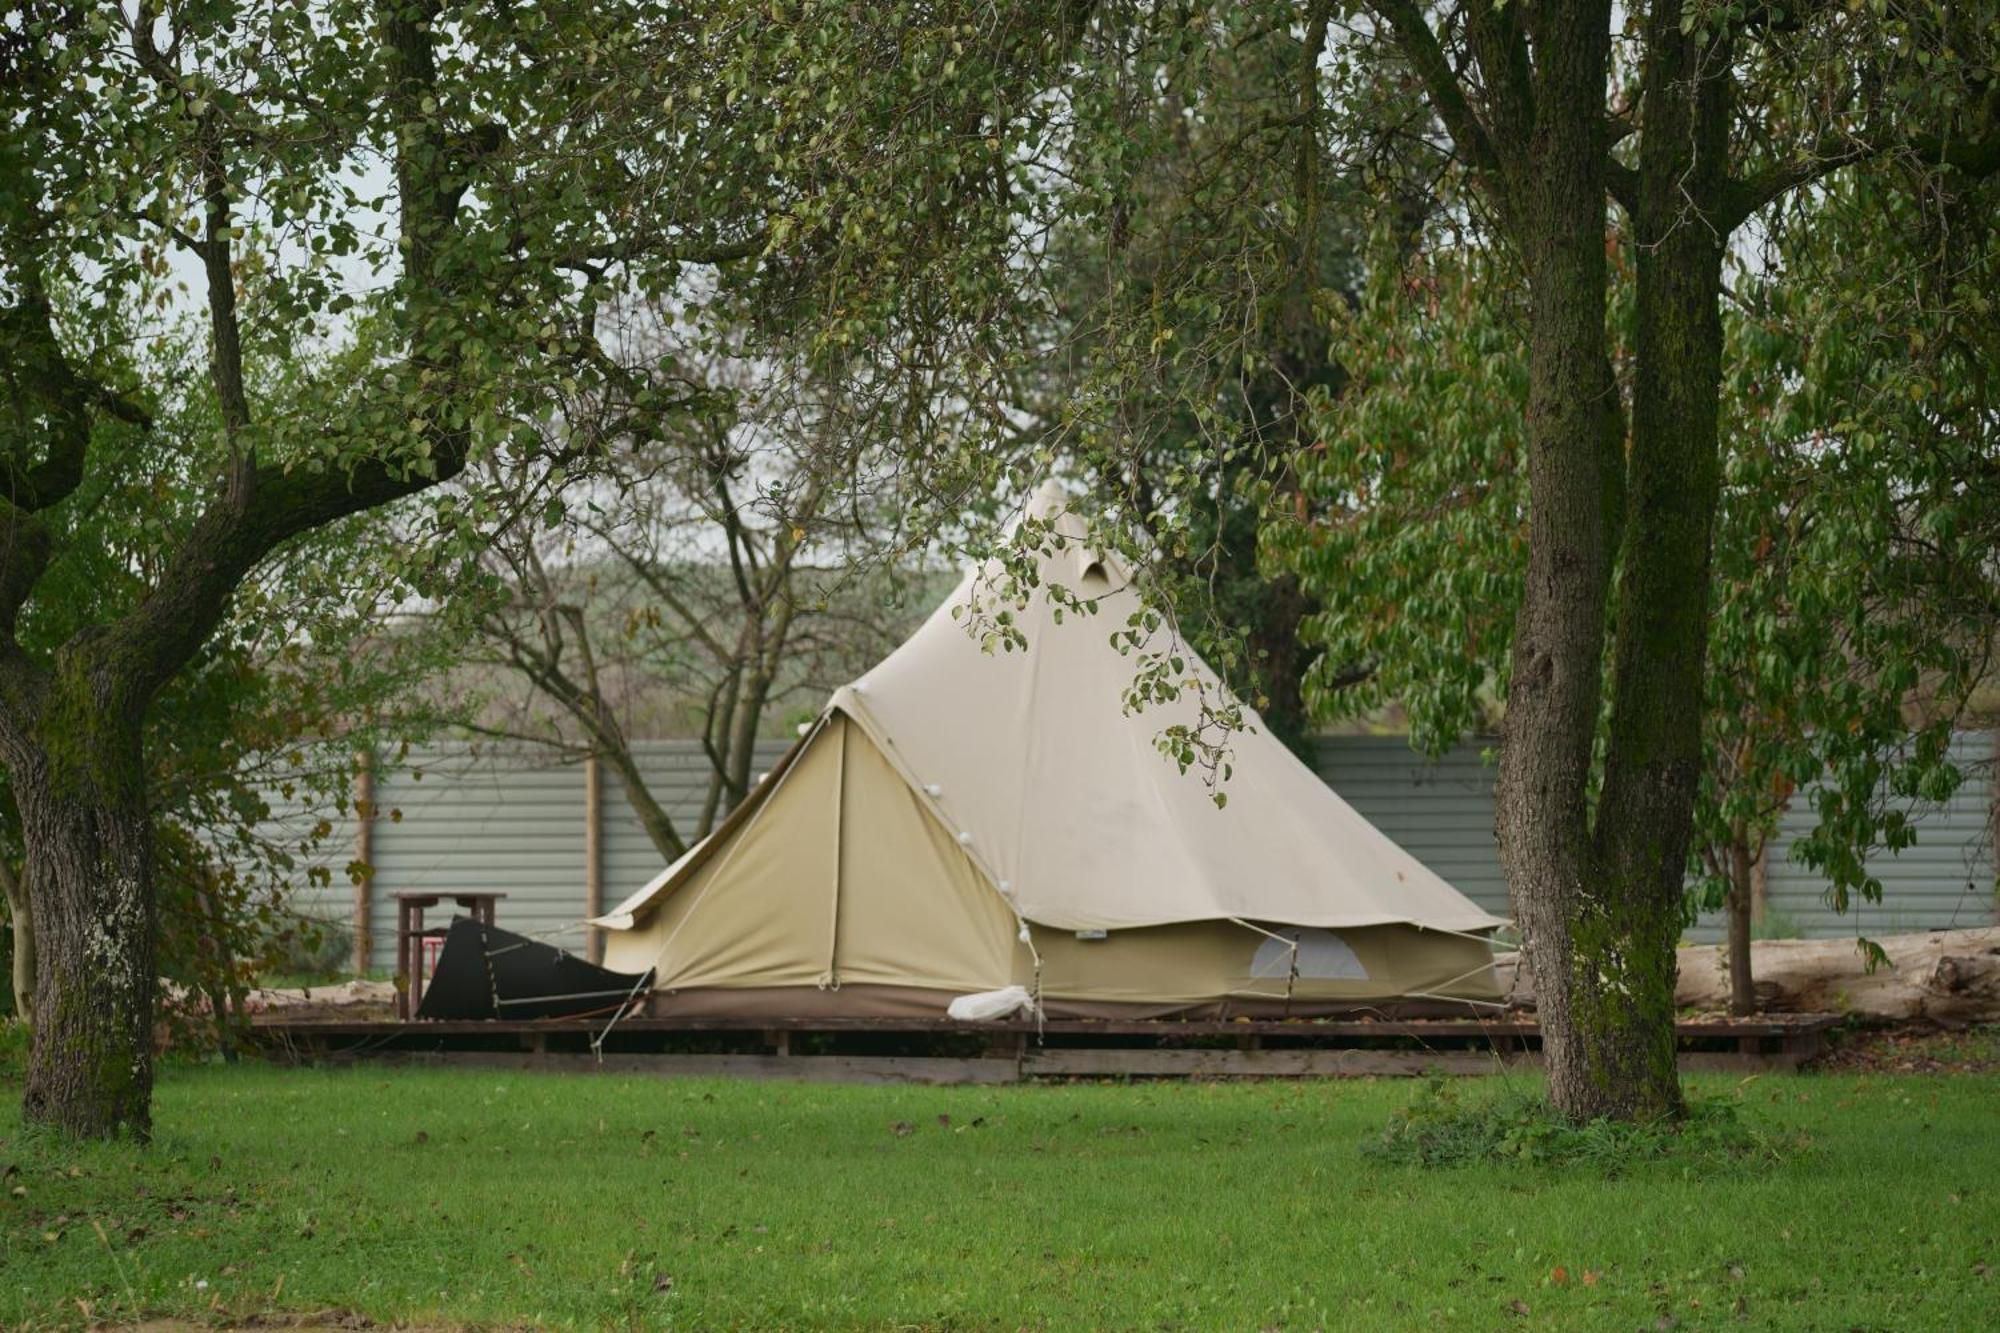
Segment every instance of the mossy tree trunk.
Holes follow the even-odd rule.
[[[1649,33],[1641,113],[1644,129],[1635,185],[1614,179],[1632,224],[1637,278],[1630,433],[1606,745],[1594,836],[1599,878],[1579,925],[1576,972],[1588,977],[1589,1084],[1557,1099],[1573,1116],[1677,1114],[1681,1106],[1673,1028],[1676,958],[1702,753],[1702,714],[1713,520],[1719,500],[1720,291],[1724,235],[1710,221],[1726,180],[1730,51],[1726,41],[1682,33],[1676,14],[1674,32]]]
[[[1534,973],[1553,1105],[1570,1119],[1672,1117],[1684,1107],[1674,1057],[1675,954],[1699,770],[1711,531],[1719,490],[1720,266],[1730,227],[1727,166],[1730,57],[1727,41],[1685,24],[1670,0],[1647,19],[1637,166],[1611,153],[1618,127],[1606,116],[1611,10],[1603,2],[1465,9],[1463,37],[1478,79],[1465,83],[1419,8],[1408,0],[1376,0],[1441,119],[1477,175],[1529,277],[1529,565],[1513,646],[1495,826],[1525,955]],[[1638,285],[1629,433],[1608,351],[1608,195],[1631,218]]]
[[[87,359],[71,360],[44,285],[36,233],[0,229],[0,261],[12,281],[7,304],[0,306],[0,385],[7,395],[14,430],[0,436],[0,753],[20,812],[39,953],[35,1032],[24,1099],[24,1116],[86,1138],[149,1134],[157,939],[152,835],[142,737],[149,707],[224,622],[239,586],[273,551],[302,534],[452,480],[464,470],[472,443],[469,423],[446,392],[430,402],[417,443],[316,465],[259,457],[240,351],[232,177],[220,168],[230,143],[203,117],[188,148],[205,169],[205,229],[192,239],[208,277],[212,381],[226,450],[205,505],[157,551],[144,588],[122,612],[77,630],[59,646],[28,646],[19,634],[23,616],[69,536],[69,518],[51,522],[121,438],[98,429],[115,419],[142,430],[153,424],[143,407],[92,376]],[[435,0],[389,7],[379,28],[388,80],[383,102],[393,125],[403,271],[405,355],[383,373],[451,385],[463,365],[464,326],[440,255],[457,233],[466,174],[505,141],[493,125],[451,140],[435,115]],[[148,73],[174,87],[174,76],[140,24],[137,52]]]
[[[1613,774],[1632,758],[1621,749],[1594,773],[1612,585],[1621,541],[1634,542],[1641,479],[1632,467],[1606,335],[1606,136],[1600,109],[1608,59],[1608,24],[1595,14],[1542,41],[1527,152],[1515,159],[1508,222],[1527,261],[1532,283],[1528,434],[1531,517],[1529,571],[1514,642],[1499,791],[1498,830],[1514,911],[1536,979],[1552,1103],[1574,1120],[1672,1115],[1680,1109],[1672,1019],[1677,896],[1662,898],[1660,882],[1680,876],[1691,809],[1660,784]],[[1604,793],[1621,792],[1620,815],[1592,820],[1592,783],[1601,775]],[[1632,658],[1623,621],[1610,646],[1619,670]]]
[[[139,725],[116,673],[68,660],[49,686],[38,720],[24,735],[15,735],[9,764],[29,865],[28,885],[41,958],[35,983],[34,1026],[23,1103],[25,1117],[88,1138],[150,1135],[156,927],[152,829],[147,807]]]

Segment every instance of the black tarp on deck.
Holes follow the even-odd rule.
[[[615,1013],[628,999],[643,996],[652,974],[625,974],[594,965],[553,945],[459,915],[452,920],[435,971],[423,991],[418,1017],[424,1019],[535,1019]]]

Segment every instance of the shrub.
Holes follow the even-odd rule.
[[[1382,1161],[1430,1167],[1457,1167],[1486,1162],[1515,1162],[1552,1167],[1577,1166],[1611,1176],[1638,1162],[1675,1158],[1706,1164],[1775,1161],[1804,1144],[1799,1139],[1773,1133],[1744,1120],[1736,1103],[1719,1098],[1691,1099],[1684,1119],[1619,1122],[1599,1119],[1580,1124],[1563,1119],[1538,1092],[1509,1087],[1496,1095],[1482,1090],[1467,1094],[1449,1080],[1433,1079],[1392,1119],[1368,1152]]]
[[[267,975],[305,983],[331,982],[350,976],[353,945],[352,928],[337,922],[311,921],[276,941],[267,965]]]

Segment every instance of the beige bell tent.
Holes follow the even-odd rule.
[[[1026,650],[986,652],[966,629],[964,608],[991,597],[992,578],[972,574],[903,646],[832,698],[805,736],[711,836],[606,916],[608,967],[656,974],[650,1012],[765,1017],[943,1015],[954,998],[1022,988],[1052,1017],[1333,1011],[1496,999],[1485,934],[1500,924],[1369,824],[1257,723],[1232,735],[1223,805],[1198,772],[1183,773],[1156,745],[1165,727],[1199,720],[1194,695],[1128,712],[1136,661],[1110,644],[1138,602],[1121,561],[1089,550],[1059,490],[1045,487],[1029,508],[1061,537],[1042,558],[1041,580],[1098,602],[1099,614],[1058,617],[1046,595],[1011,610]],[[1221,691],[1215,676],[1185,648],[1172,650],[1204,690]]]

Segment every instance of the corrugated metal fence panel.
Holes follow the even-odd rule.
[[[585,856],[584,786],[578,765],[551,765],[542,754],[461,746],[441,746],[412,752],[400,766],[377,773],[376,786],[377,817],[373,828],[373,956],[376,967],[393,967],[395,954],[396,893],[504,892],[496,918],[509,929],[547,937],[567,947],[580,948]],[[429,910],[427,925],[448,919],[453,909],[447,904]]]
[[[1819,875],[1791,858],[1791,844],[1811,831],[1817,821],[1808,798],[1795,799],[1782,824],[1780,840],[1771,847],[1767,873],[1767,901],[1776,918],[1769,923],[1774,933],[1829,937],[1992,924],[1996,921],[1992,825],[1994,735],[1986,732],[1964,732],[1954,739],[1954,757],[1966,776],[1958,792],[1945,806],[1914,810],[1917,842],[1900,853],[1877,852],[1869,860],[1869,869],[1884,885],[1880,904],[1852,901],[1847,914],[1836,913],[1826,901],[1827,884]]]
[[[1318,775],[1359,813],[1415,857],[1485,909],[1503,917],[1509,915],[1507,891],[1494,837],[1493,769],[1482,759],[1482,746],[1472,743],[1456,746],[1434,763],[1415,751],[1403,736],[1343,736],[1326,738],[1318,747]]]
[[[1804,794],[1793,802],[1772,848],[1767,881],[1768,933],[1828,937],[1990,924],[2000,919],[1995,899],[1992,820],[1994,737],[1986,732],[1966,732],[1954,741],[1954,753],[1967,778],[1952,800],[1943,806],[1913,809],[1918,841],[1900,854],[1876,853],[1869,866],[1885,887],[1881,904],[1853,903],[1844,915],[1826,902],[1825,878],[1790,858],[1792,843],[1812,830],[1817,818]],[[1461,744],[1433,763],[1411,750],[1403,736],[1328,737],[1320,745],[1318,774],[1372,823],[1490,912],[1511,914],[1493,830],[1493,766],[1484,762],[1480,744]],[[1696,941],[1720,940],[1725,929],[1720,914],[1706,914],[1688,933]]]
[[[416,752],[377,775],[372,927],[376,968],[394,965],[395,893],[473,890],[506,893],[498,915],[503,924],[580,949],[585,901],[585,786],[581,764],[556,764],[540,753],[461,745],[442,745]],[[1957,743],[1968,780],[1948,806],[1920,813],[1917,845],[1897,856],[1878,855],[1873,867],[1886,886],[1884,902],[1837,915],[1824,903],[1824,881],[1789,858],[1789,842],[1809,829],[1814,816],[1804,799],[1788,814],[1783,844],[1773,850],[1768,882],[1772,932],[1827,936],[1989,923],[1996,920],[1991,824],[1993,737],[1970,732]],[[1409,749],[1401,736],[1331,737],[1320,746],[1318,771],[1358,812],[1484,907],[1505,916],[1509,907],[1493,834],[1493,770],[1478,744],[1459,745],[1434,764]],[[354,853],[354,820],[346,812],[275,814],[270,836],[294,842],[323,814],[336,825],[317,851],[301,857],[293,881],[295,909],[343,925],[351,919],[352,888],[344,872]],[[656,875],[664,863],[627,802],[620,782],[607,770],[602,797],[602,876],[605,907],[613,905]],[[706,789],[707,763],[695,741],[655,741],[637,747],[650,788],[688,837]],[[774,740],[760,745],[755,770],[768,771],[788,746]],[[1695,939],[1718,938],[1721,924],[1711,917],[1694,928]],[[328,867],[332,884],[314,888],[307,871],[315,863]]]
[[[357,823],[351,801],[311,801],[301,792],[288,797],[275,790],[264,794],[271,813],[256,832],[267,845],[282,849],[293,858],[293,866],[282,875],[288,891],[287,906],[298,914],[343,931],[352,923],[355,888],[347,870],[355,860]],[[317,839],[311,835],[322,819],[329,830]],[[318,873],[324,872],[326,884],[317,883]]]

